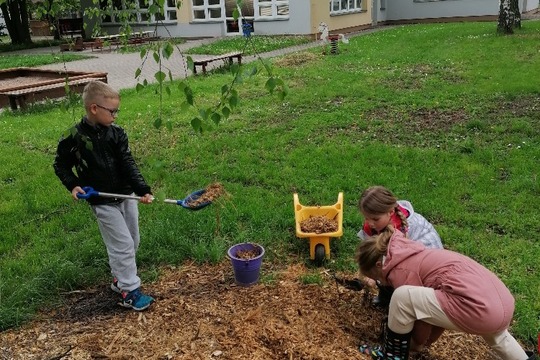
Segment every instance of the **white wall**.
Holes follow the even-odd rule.
[[[520,10],[522,13],[537,9],[540,7],[539,1],[537,0],[521,0],[519,6],[520,6]]]
[[[281,34],[300,35],[311,34],[311,0],[289,0],[289,20],[269,21],[255,21],[254,26],[255,30],[255,34],[262,35],[268,35],[277,33]],[[318,0],[322,2],[326,0]]]
[[[289,20],[277,20],[273,21],[263,20],[254,21],[254,34],[259,35],[284,34],[299,35],[311,33],[310,14],[310,8],[311,4],[310,0],[289,0]],[[193,37],[218,37],[226,35],[224,20],[214,23],[193,23],[187,24],[169,25],[168,29],[172,36]],[[166,36],[165,29],[157,30],[161,36]]]
[[[496,0],[450,0],[442,1],[438,0],[426,2],[413,2],[413,0],[386,0],[386,7],[385,20],[401,20],[458,17],[480,16],[493,15],[498,15],[499,9],[499,2]]]

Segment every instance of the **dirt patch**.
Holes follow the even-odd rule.
[[[234,286],[234,277],[230,261],[215,266],[187,264],[178,268],[165,269],[156,283],[146,285],[144,290],[156,297],[156,302],[148,311],[137,313],[114,305],[115,294],[104,284],[98,289],[93,289],[67,294],[66,305],[59,309],[43,311],[41,319],[19,329],[0,333],[0,359],[216,359],[231,360],[241,359],[258,360],[321,359],[333,360],[370,359],[357,351],[358,344],[377,342],[383,313],[369,306],[372,293],[351,291],[339,285],[322,269],[308,269],[300,265],[278,268],[262,267],[263,280],[258,284],[246,288]],[[471,335],[448,332],[430,350],[411,358],[427,360],[450,360],[495,359],[481,339]],[[323,285],[304,285],[299,279],[308,272],[318,272],[323,279]],[[338,274],[352,278],[355,274]]]
[[[383,109],[377,109],[366,115],[366,118],[374,120],[379,119],[385,123],[385,126],[397,126],[401,129],[400,132],[415,133],[420,131],[441,132],[446,132],[456,125],[460,125],[464,124],[468,121],[469,117],[468,113],[464,110],[445,110],[421,108],[413,111],[401,112],[389,112]]]
[[[298,53],[293,53],[277,59],[274,62],[275,65],[280,67],[287,66],[299,66],[317,60],[319,56],[310,52],[296,52]]]

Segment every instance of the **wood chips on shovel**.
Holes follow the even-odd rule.
[[[200,205],[208,202],[212,202],[216,199],[224,195],[226,192],[222,184],[218,182],[210,184],[206,187],[204,192],[197,198],[193,199],[189,199],[186,203],[187,206],[194,208]]]

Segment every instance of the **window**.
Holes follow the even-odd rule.
[[[255,19],[289,19],[289,1],[279,0],[254,0]]]
[[[198,21],[219,20],[223,18],[222,8],[223,10],[222,0],[192,0],[193,17],[194,21]]]
[[[358,12],[362,10],[362,0],[330,0],[330,14],[344,14],[354,12]]]
[[[148,7],[152,4],[152,0],[113,0],[111,5],[109,1],[102,1],[100,4],[101,9],[104,10],[112,9],[103,19],[103,23],[121,23],[127,20],[130,23],[151,23],[159,21],[169,22],[176,21],[177,15],[176,0],[166,0],[164,6],[164,14],[148,14]]]

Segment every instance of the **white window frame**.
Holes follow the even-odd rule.
[[[129,22],[132,24],[154,24],[161,20],[157,19],[153,13],[149,20],[143,20],[144,14],[148,19],[148,9],[152,3],[152,0],[149,0],[148,6],[144,8],[140,7],[139,8],[140,4],[139,0],[135,0],[136,7],[132,9],[126,7],[126,1],[122,0],[122,7],[124,11],[128,11],[136,15],[136,19]],[[167,0],[165,2],[163,19],[161,21],[165,23],[177,23],[176,13],[177,11],[176,4],[176,0]],[[117,19],[114,9],[113,12],[110,16],[110,21],[103,20],[103,24],[121,24]],[[173,1],[173,6],[169,6],[169,1]],[[175,18],[170,17],[174,12]]]
[[[289,0],[269,0],[265,1],[257,0],[253,0],[254,12],[254,20],[266,20],[285,19],[289,19]],[[283,7],[287,7],[287,14],[280,14],[279,11]],[[263,9],[266,10],[267,15],[261,15]]]
[[[339,15],[346,14],[355,13],[363,11],[362,4],[364,0],[329,0],[330,11],[330,15]],[[336,10],[336,5],[338,5]]]
[[[225,17],[225,9],[224,0],[219,0],[218,4],[209,4],[209,0],[203,0],[203,5],[195,5],[192,0],[191,0],[192,10],[192,16],[193,22],[209,22],[222,21]],[[217,10],[215,9],[219,9],[220,13],[220,17],[211,17],[212,14],[212,10]],[[200,11],[204,12],[204,18],[196,18],[195,13]]]

